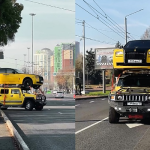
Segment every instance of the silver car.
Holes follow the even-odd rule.
[[[55,96],[55,98],[64,98],[64,93],[62,92],[58,92],[58,90]]]

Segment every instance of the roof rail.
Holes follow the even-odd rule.
[[[23,88],[23,86],[19,84],[0,84],[0,87],[10,88],[14,88],[18,87],[19,88]]]

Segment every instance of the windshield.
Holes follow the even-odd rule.
[[[14,70],[18,73],[25,73],[23,71],[16,69]]]
[[[144,76],[139,77],[131,76],[127,76],[129,77],[121,78],[119,80],[117,86],[128,87],[150,87],[150,76],[146,76],[148,77]]]
[[[150,49],[150,40],[138,40],[134,41],[130,41],[123,47],[126,48],[134,48],[132,49],[136,48],[149,49]]]

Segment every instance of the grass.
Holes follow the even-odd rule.
[[[110,93],[110,89],[109,91],[106,91],[106,93],[103,93],[103,91],[95,92],[91,92],[88,94],[85,95],[90,96],[106,96]]]

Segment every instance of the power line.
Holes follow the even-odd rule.
[[[87,39],[98,42],[108,44],[114,45],[116,43],[111,43],[103,41],[101,41],[87,37],[84,38]],[[76,35],[74,36],[81,37],[83,38],[83,36]]]
[[[114,24],[112,21],[109,20],[107,17],[102,14],[88,3],[85,0],[83,0],[92,10],[96,14],[98,18],[101,18],[106,23],[110,25],[110,27],[112,27],[113,29],[118,30],[120,33],[123,34],[122,32],[124,32],[118,28],[116,25],[116,24]],[[109,20],[111,22],[111,24],[99,16],[95,11],[97,11],[99,14],[101,14],[105,19]],[[112,26],[112,23],[114,26]],[[96,10],[94,11],[94,10]],[[115,27],[117,27],[115,28]],[[121,31],[121,32],[120,32]]]
[[[98,18],[88,11],[79,5],[80,4],[74,3],[81,8],[92,16],[97,19],[104,24],[109,28],[115,32],[117,34],[124,39],[126,39],[121,35],[117,33],[119,32],[117,32],[111,28],[106,24],[103,22]]]
[[[96,5],[102,10],[105,15],[105,18],[109,20],[109,21],[112,20],[115,24],[116,27],[116,25],[122,30],[123,30],[124,33],[125,31],[126,30],[119,25],[118,24],[117,22],[116,22],[104,12],[104,10],[94,1],[96,0],[93,0]],[[108,19],[109,17],[110,19],[110,20]],[[130,36],[132,37],[131,34]],[[133,38],[135,39],[134,36]]]
[[[75,11],[64,8],[59,7],[47,4],[36,2],[29,0],[24,0],[26,1],[38,4],[47,6],[52,7],[59,9],[66,10],[66,11],[75,12]]]

